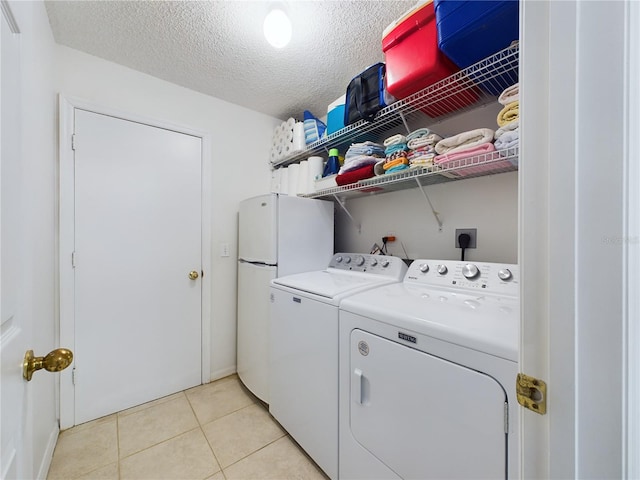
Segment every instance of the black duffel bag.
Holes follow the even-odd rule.
[[[344,125],[346,126],[354,123],[360,120],[372,121],[378,111],[387,106],[385,98],[385,85],[384,81],[385,73],[385,63],[378,63],[369,67],[352,79],[347,88],[346,95]]]

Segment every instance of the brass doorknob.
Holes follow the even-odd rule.
[[[199,273],[198,272],[194,270],[189,273],[189,277],[191,280],[195,280],[199,277]]]
[[[73,362],[73,354],[70,350],[63,348],[59,348],[52,351],[43,357],[35,357],[33,351],[34,350],[28,350],[25,354],[23,365],[23,377],[28,381],[30,381],[34,372],[43,368],[50,372],[58,372],[68,367]]]

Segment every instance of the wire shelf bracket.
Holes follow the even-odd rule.
[[[422,194],[427,202],[436,221],[438,223],[439,231],[442,232],[443,228],[443,223],[438,212],[434,209],[433,205],[423,187],[420,181],[420,178],[416,177],[415,179],[418,186]]]
[[[332,195],[336,202],[343,210],[351,221],[353,225],[357,228],[359,235],[361,232],[361,224],[357,222],[356,221],[346,207],[346,200],[339,198],[336,194],[332,194]]]

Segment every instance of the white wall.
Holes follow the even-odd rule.
[[[214,267],[212,273],[212,320],[211,343],[212,347],[211,370],[213,379],[235,372],[236,358],[236,296],[237,220],[238,202],[244,198],[268,192],[270,187],[270,175],[267,161],[273,129],[280,120],[192,91],[64,46],[58,46],[56,53],[57,70],[56,89],[66,96],[76,97],[95,104],[146,117],[176,124],[209,133],[212,140],[212,163],[214,174],[212,189],[212,255]],[[219,256],[221,242],[230,244],[230,256],[225,258]]]
[[[44,355],[56,347],[57,308],[56,279],[56,99],[51,80],[53,76],[55,44],[50,30],[44,5],[40,2],[14,2],[11,6],[21,32],[22,78],[22,174],[20,188],[22,209],[21,214],[22,228],[20,268],[25,280],[19,298],[20,304],[19,309],[27,320],[33,322],[33,330],[29,348],[33,349],[36,355]],[[58,431],[55,382],[59,376],[44,372],[36,375],[27,390],[27,424],[25,428],[25,437],[32,440],[31,478],[45,478]]]
[[[439,231],[438,225],[427,202],[418,188],[349,200],[346,205],[349,212],[361,226],[361,234],[341,209],[337,209],[337,230],[341,233],[336,241],[336,251],[369,252],[374,243],[381,245],[381,237],[391,234],[396,235],[396,242],[388,244],[388,252],[393,255],[404,257],[403,244],[410,259],[425,258],[459,260],[461,251],[455,245],[455,228],[477,228],[477,249],[466,249],[465,260],[471,260],[504,263],[517,263],[517,172],[502,174],[445,183],[423,187],[443,223],[443,230]]]

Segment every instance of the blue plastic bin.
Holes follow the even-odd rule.
[[[519,37],[519,0],[496,1],[472,0],[468,1],[448,0],[434,0],[438,42],[438,48],[460,68],[465,68],[490,56],[507,47]],[[494,81],[479,82],[480,87],[494,95],[498,95],[507,87],[517,82],[518,79],[511,75],[504,78],[498,78]]]

